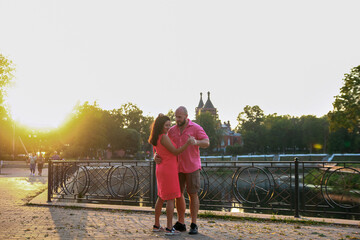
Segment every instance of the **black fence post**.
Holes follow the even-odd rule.
[[[294,193],[295,203],[294,210],[295,212],[294,217],[299,218],[300,218],[299,211],[299,164],[298,159],[296,156],[294,160],[295,166],[295,195]]]
[[[151,167],[152,165],[152,172],[151,187],[152,207],[155,208],[156,200],[156,165],[155,161],[152,161],[150,165]]]
[[[47,202],[51,202],[52,187],[53,182],[52,180],[53,178],[52,173],[53,175],[52,167],[53,163],[52,165],[52,160],[49,160],[48,165],[48,191]]]

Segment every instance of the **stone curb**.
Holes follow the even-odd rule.
[[[221,217],[242,218],[249,220],[254,219],[252,220],[284,221],[289,221],[293,223],[326,224],[330,224],[350,226],[360,227],[360,221],[356,220],[339,219],[329,218],[304,217],[296,218],[292,216],[262,214],[248,213],[230,212],[212,211],[204,210],[199,210],[199,214]],[[102,204],[86,203],[62,202],[55,200],[51,202],[47,202],[47,191],[43,192],[29,202],[30,205],[50,206],[65,207],[82,208],[98,210],[105,210],[128,211],[150,213],[154,213],[154,209],[150,207],[144,207],[121,205]],[[187,208],[186,213],[188,216],[190,213],[188,209]]]

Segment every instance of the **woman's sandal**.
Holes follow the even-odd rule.
[[[161,226],[159,225],[160,226],[153,225],[153,232],[162,232],[166,230]]]
[[[175,228],[170,229],[166,228],[166,232],[165,235],[177,235],[181,234],[181,232],[176,230],[175,229]]]

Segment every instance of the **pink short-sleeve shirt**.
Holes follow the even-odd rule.
[[[169,138],[175,143],[177,147],[180,147],[186,143],[188,138],[188,135],[192,136],[197,140],[208,139],[207,135],[201,126],[195,123],[188,119],[188,124],[181,134],[179,127],[176,125],[169,129],[168,134]],[[182,153],[178,155],[178,160],[179,172],[186,173],[191,173],[197,170],[201,169],[201,162],[200,155],[199,146],[193,145],[189,145]]]

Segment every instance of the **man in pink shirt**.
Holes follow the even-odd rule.
[[[186,107],[180,106],[175,112],[176,124],[168,132],[169,138],[178,146],[182,146],[187,140],[189,135],[194,137],[195,139],[192,144],[182,153],[178,155],[179,179],[182,196],[176,199],[176,204],[178,220],[174,226],[175,229],[179,231],[186,231],[185,218],[186,202],[185,204],[184,192],[185,186],[189,197],[191,221],[189,234],[198,234],[198,227],[196,223],[199,207],[198,191],[200,190],[200,179],[201,163],[199,147],[206,148],[209,146],[209,139],[202,127],[188,119],[188,113]],[[154,158],[157,164],[161,163],[161,156]]]

